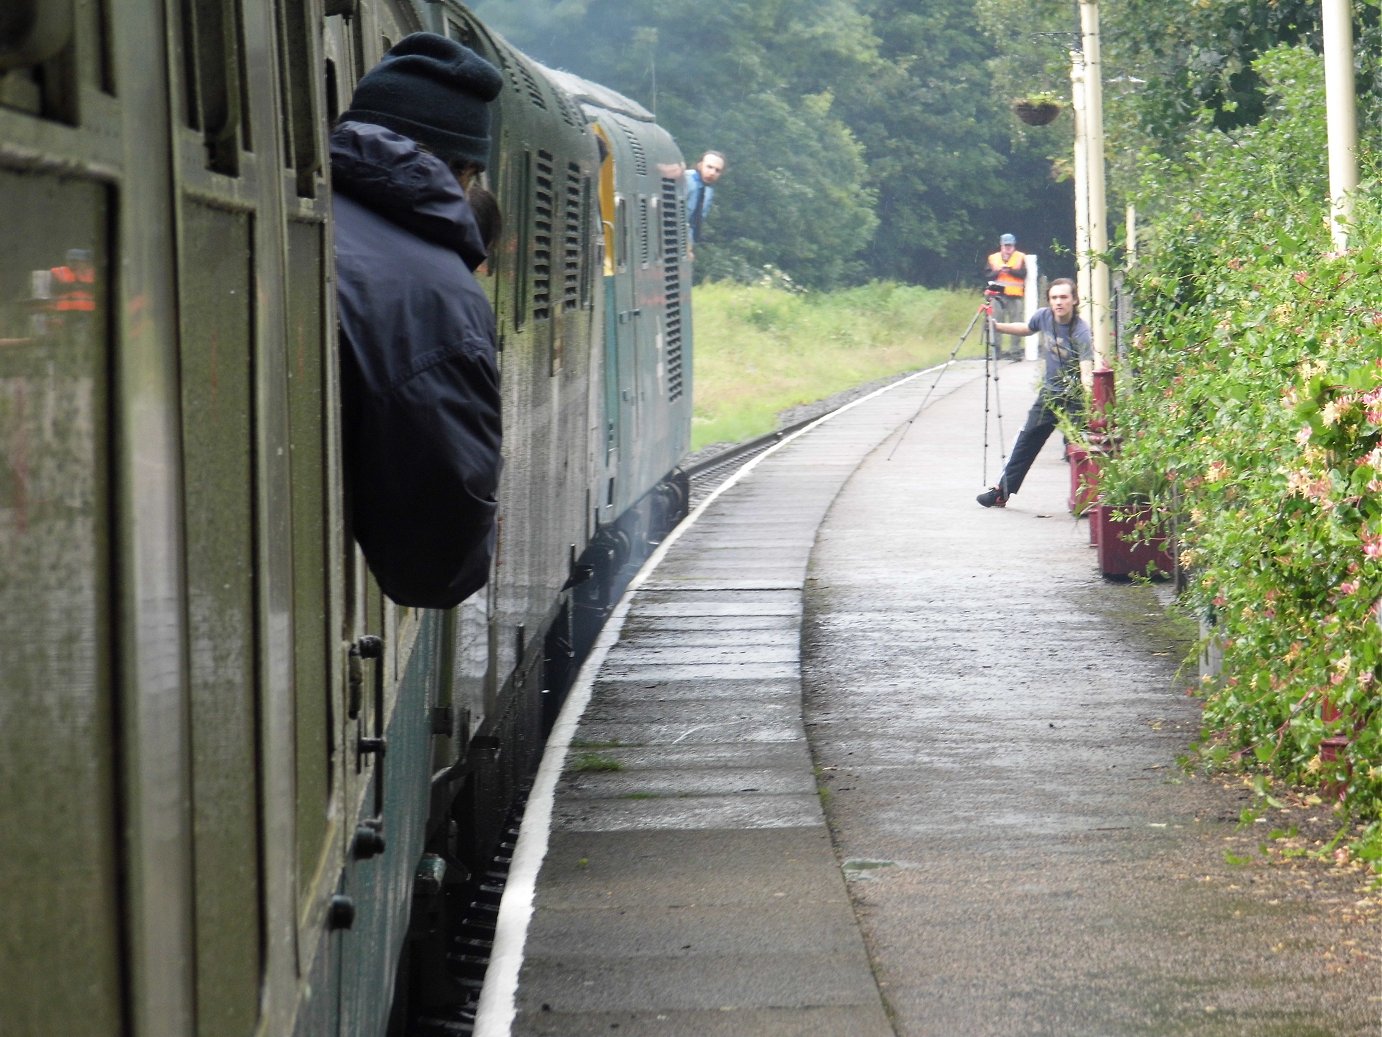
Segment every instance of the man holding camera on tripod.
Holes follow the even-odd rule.
[[[1061,413],[1074,422],[1081,420],[1086,389],[1092,387],[1093,353],[1091,328],[1077,313],[1078,298],[1075,282],[1067,277],[1050,281],[1047,293],[1048,306],[1037,310],[1026,323],[993,321],[993,332],[1022,337],[1040,332],[1040,355],[1045,364],[1041,386],[998,483],[977,496],[976,501],[985,508],[1004,507],[1009,497],[1018,491],[1028,471],[1056,426]]]
[[[986,295],[996,311],[995,316],[1004,322],[1020,322],[1025,314],[1026,255],[1015,248],[1016,240],[1014,234],[1006,233],[1000,237],[1000,250],[988,256],[986,272],[988,280]],[[1006,354],[1012,360],[1022,359],[1023,353],[1021,345],[1015,337],[1007,336],[1002,343],[1007,347]],[[1000,344],[994,339],[995,348]]]

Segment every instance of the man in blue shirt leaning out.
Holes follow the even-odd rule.
[[[683,174],[686,196],[686,205],[688,232],[688,256],[694,261],[694,245],[699,240],[701,228],[713,200],[714,186],[723,173],[726,165],[725,157],[720,152],[711,150],[705,152],[698,163]]]

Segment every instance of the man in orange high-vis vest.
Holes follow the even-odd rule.
[[[56,327],[72,323],[75,318],[90,318],[96,310],[95,276],[91,250],[75,248],[67,251],[65,265],[52,268],[50,286],[51,295],[48,305],[50,323]]]
[[[1015,235],[1004,233],[1000,239],[1000,250],[988,256],[986,271],[994,320],[1007,323],[1020,322],[1025,318],[1026,255],[1016,249]],[[1000,354],[1005,354],[1014,359],[1022,359],[1023,347],[1018,338],[1004,335],[996,345]]]

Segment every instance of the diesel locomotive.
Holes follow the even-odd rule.
[[[450,919],[497,846],[575,665],[649,547],[685,513],[691,393],[690,287],[677,145],[636,102],[533,63],[451,0],[4,0],[0,33],[0,627],[6,686],[0,701],[0,789],[5,833],[0,875],[8,917],[0,932],[0,1032],[10,1037],[417,1033],[421,1017],[444,1020],[462,996],[439,965]],[[498,318],[505,441],[498,543],[489,585],[456,609],[403,609],[378,591],[350,533],[341,460],[327,132],[360,77],[392,43],[419,29],[459,38],[503,72],[486,183],[504,207],[504,229],[481,276]]]

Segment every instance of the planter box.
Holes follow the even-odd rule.
[[[1145,541],[1137,539],[1143,526],[1152,519],[1150,505],[1115,507],[1099,501],[1093,506],[1091,514],[1091,538],[1097,537],[1099,567],[1103,576],[1123,578],[1140,575],[1163,579],[1173,574],[1174,566],[1169,537],[1164,535]],[[1115,510],[1128,516],[1117,521],[1113,516]]]

